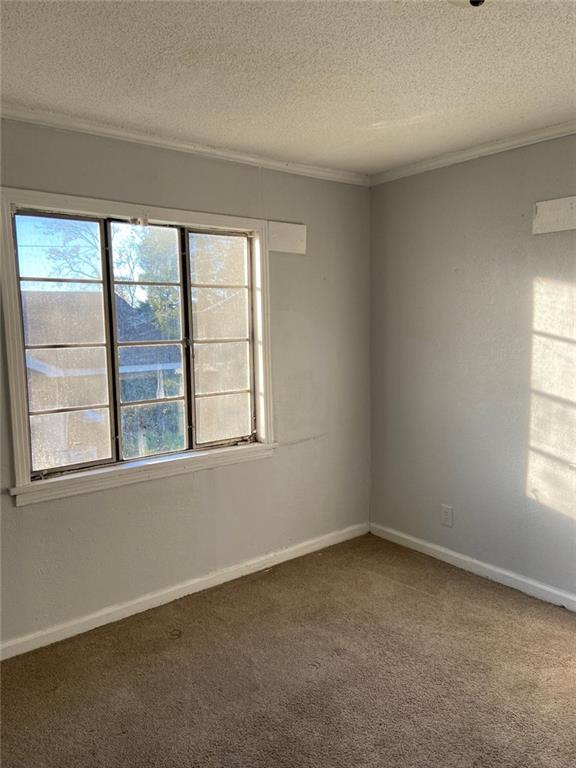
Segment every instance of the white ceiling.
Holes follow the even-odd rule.
[[[227,0],[179,2],[13,1],[2,3],[2,77],[5,114],[128,132],[167,142],[193,143],[264,158],[370,174],[573,120],[576,115],[576,0],[496,0],[483,8],[459,8],[444,0],[381,0],[377,2],[301,1],[231,2]]]

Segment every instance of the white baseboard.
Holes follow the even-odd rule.
[[[175,600],[182,597],[270,567],[280,563],[362,535],[369,532],[369,523],[362,523],[332,532],[271,553],[224,568],[162,590],[146,594],[129,601],[109,606],[99,611],[42,630],[5,641],[1,647],[1,658],[6,659],[73,636],[105,624],[119,620]]]
[[[576,594],[556,588],[535,580],[470,557],[455,551],[382,525],[370,523],[370,532],[375,535],[411,549],[421,552],[465,570],[518,590],[547,602],[564,607],[569,610],[576,612]]]

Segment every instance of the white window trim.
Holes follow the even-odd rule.
[[[264,220],[157,207],[9,188],[1,188],[3,242],[2,242],[3,298],[6,329],[6,357],[8,366],[10,403],[13,436],[15,485],[10,490],[18,506],[114,487],[135,482],[221,466],[270,456],[274,450],[270,353],[269,268],[267,224]],[[167,456],[158,456],[74,472],[47,479],[31,480],[30,440],[27,407],[27,381],[20,312],[16,257],[12,228],[12,213],[19,208],[33,209],[48,212],[107,217],[144,218],[152,224],[168,224],[216,230],[249,232],[253,239],[252,279],[256,423],[256,442],[245,445],[190,451]]]

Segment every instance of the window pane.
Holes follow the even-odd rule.
[[[196,344],[194,348],[194,359],[196,383],[196,393],[202,394],[250,388],[249,347],[248,342],[233,342],[229,343]]]
[[[179,282],[179,255],[178,230],[172,227],[146,226],[114,222],[111,227],[114,279],[135,282]]]
[[[223,284],[231,284],[248,285],[248,239],[244,236],[237,236],[189,233],[189,245],[192,283]]]
[[[186,449],[184,403],[179,400],[170,402],[121,407],[122,435],[122,450],[123,458],[127,459],[182,450]]]
[[[102,275],[100,228],[98,222],[76,219],[63,219],[51,217],[16,215],[15,220],[19,269],[20,277],[51,277],[100,280]]]
[[[27,350],[26,358],[28,381],[29,403],[30,410],[37,411],[73,407],[108,405],[108,386],[106,352],[103,347],[38,349]]]
[[[248,311],[248,290],[243,288],[234,289],[216,288],[192,288],[192,304],[194,335],[194,339],[241,338],[247,338],[249,334]]]
[[[88,344],[103,343],[105,339],[103,294],[101,284],[43,282],[39,281],[21,281],[21,290],[25,345]]]
[[[109,413],[107,408],[30,416],[32,455],[32,465],[34,471],[85,463],[111,458],[111,447]]]
[[[156,345],[152,346],[128,346],[119,348],[120,393],[122,402],[132,402],[142,400],[152,400],[183,395],[183,373],[182,348],[178,345]]]
[[[138,341],[177,340],[181,339],[180,291],[179,287],[155,286],[115,285],[115,291],[117,332],[119,341]]]
[[[196,399],[196,415],[197,421],[196,430],[198,443],[207,443],[226,440],[250,435],[252,431],[250,393],[245,393],[201,398]]]

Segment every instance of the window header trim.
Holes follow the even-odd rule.
[[[149,225],[184,226],[202,233],[227,234],[244,234],[248,229],[260,235],[267,230],[267,220],[252,218],[168,208],[92,198],[65,195],[6,187],[1,187],[2,197],[8,202],[10,213],[30,214],[35,215],[40,210],[46,214],[78,216],[94,219],[105,217],[120,222],[124,221],[145,220]]]

